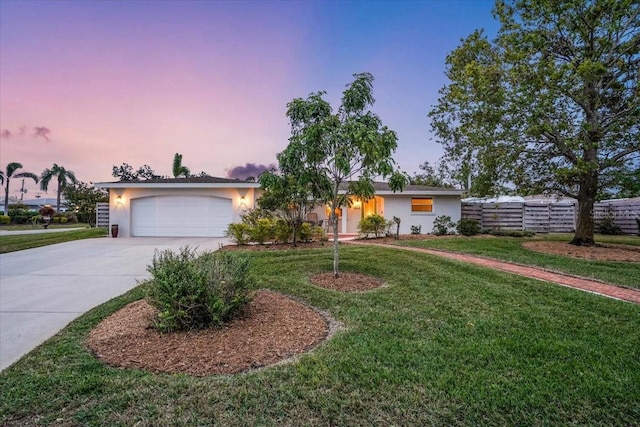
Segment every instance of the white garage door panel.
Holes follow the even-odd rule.
[[[132,236],[149,237],[157,236],[162,237],[222,237],[232,220],[232,204],[230,199],[201,196],[154,196],[132,200],[131,210],[132,220]]]

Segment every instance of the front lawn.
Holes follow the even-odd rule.
[[[88,333],[101,319],[144,294],[140,287],[87,313],[42,346],[0,374],[0,425],[13,426],[47,425],[174,426],[211,425],[237,426],[258,425],[356,425],[635,425],[640,418],[640,306],[419,253],[367,246],[342,247],[341,270],[380,276],[388,286],[370,292],[345,294],[311,285],[309,275],[331,270],[331,249],[252,252],[251,274],[257,287],[276,290],[329,312],[347,328],[311,353],[302,356],[298,362],[234,376],[195,377],[110,368],[99,363],[87,350],[84,343]]]
[[[103,237],[107,236],[105,228],[83,228],[79,229],[70,229],[70,231],[50,233],[26,234],[20,234],[0,236],[0,254],[60,243],[70,241],[90,238]]]
[[[530,250],[521,246],[523,242],[535,240],[547,240],[569,242],[570,236],[566,234],[539,234],[532,238],[494,237],[477,236],[471,237],[457,236],[416,240],[401,241],[396,243],[403,245],[443,250],[476,255],[522,264],[541,267],[547,269],[579,276],[594,278],[613,284],[636,288],[640,288],[640,263],[624,262],[612,262],[577,259],[565,256],[546,254]],[[640,237],[628,236],[596,236],[596,242],[640,246]]]

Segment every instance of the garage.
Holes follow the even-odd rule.
[[[232,200],[226,198],[206,196],[151,196],[131,200],[131,235],[141,237],[223,237],[228,226],[232,221]]]

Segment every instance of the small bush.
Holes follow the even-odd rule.
[[[367,235],[372,234],[376,237],[380,237],[385,235],[387,231],[388,227],[387,221],[381,216],[376,214],[372,214],[364,218],[359,222],[358,227],[361,234]]]
[[[228,226],[226,232],[226,236],[235,243],[239,245],[245,245],[249,240],[249,236],[248,232],[249,226],[243,223],[233,223]]]
[[[304,222],[306,223],[302,223],[298,230],[298,240],[303,242],[307,242],[311,240],[312,240],[313,230],[313,228],[311,224]]]
[[[460,234],[467,236],[471,236],[476,235],[480,233],[481,229],[479,222],[473,219],[469,218],[463,218],[458,221],[456,227],[456,231]]]
[[[274,223],[271,219],[267,218],[260,218],[256,220],[255,224],[248,229],[248,233],[251,241],[258,242],[256,243],[263,244],[269,240],[273,240],[274,236]]]
[[[185,247],[176,253],[170,250],[155,253],[152,263],[146,270],[152,275],[148,282],[147,299],[159,311],[153,326],[163,332],[198,329],[219,326],[228,321],[238,314],[249,300],[248,258],[244,255],[233,252],[207,252],[197,257],[196,250]]]
[[[9,224],[11,220],[11,217],[7,215],[0,215],[0,224]]]
[[[601,219],[596,228],[596,231],[601,234],[610,235],[619,235],[623,234],[621,229],[614,221],[614,217],[607,215]]]
[[[482,231],[483,234],[488,234],[501,237],[514,237],[518,238],[527,237],[532,237],[536,233],[528,230],[523,231],[519,230],[507,230],[497,229],[495,230],[491,229],[487,229]]]
[[[412,225],[411,227],[410,225],[411,234],[413,234],[417,235],[421,234],[421,225]]]
[[[436,217],[434,221],[433,234],[438,235],[444,235],[449,234],[450,230],[454,228],[456,225],[451,219],[451,217],[446,215],[441,215]]]
[[[281,243],[288,243],[291,238],[293,233],[292,229],[286,221],[282,219],[275,220],[274,229],[274,237],[276,242]]]

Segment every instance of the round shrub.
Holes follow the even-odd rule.
[[[480,225],[478,221],[470,218],[462,218],[457,222],[456,229],[457,233],[467,236],[471,236],[476,235],[480,233],[481,229]]]
[[[359,222],[358,226],[360,233],[365,235],[374,234],[375,237],[380,237],[385,235],[387,230],[387,221],[381,215],[373,214],[364,218]]]
[[[11,220],[11,217],[7,215],[0,215],[0,224],[9,224]]]
[[[245,245],[249,240],[249,236],[248,231],[250,227],[244,223],[230,223],[226,231],[226,236],[230,238],[233,242],[239,245]]]
[[[233,252],[206,252],[198,256],[195,250],[185,246],[178,252],[167,250],[155,253],[152,263],[146,270],[152,275],[148,282],[147,299],[159,311],[153,325],[162,332],[199,329],[220,326],[238,314],[249,300],[248,259],[246,255]]]

